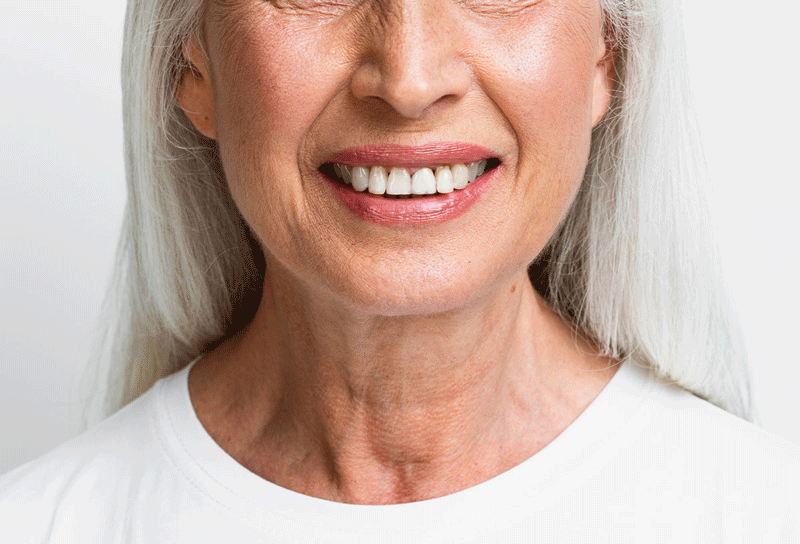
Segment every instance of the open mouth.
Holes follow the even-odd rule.
[[[432,195],[451,193],[465,188],[481,176],[500,166],[500,160],[495,157],[474,162],[434,165],[418,168],[411,168],[376,165],[370,166],[354,166],[338,163],[326,163],[319,168],[320,172],[330,178],[350,187],[357,192],[367,191],[372,194],[379,195],[389,198],[417,198]]]

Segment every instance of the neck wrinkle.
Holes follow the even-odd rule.
[[[393,501],[418,495],[419,482],[430,481],[436,473],[456,482],[462,478],[449,467],[476,466],[477,451],[482,453],[475,474],[494,473],[505,461],[507,425],[518,418],[508,414],[521,408],[519,398],[530,396],[525,388],[535,357],[532,341],[533,320],[530,314],[537,308],[534,292],[526,278],[517,278],[475,307],[432,316],[352,316],[296,289],[281,289],[273,276],[261,323],[280,324],[281,343],[286,357],[280,359],[282,381],[281,408],[274,411],[269,428],[272,436],[281,436],[281,443],[306,444],[305,452],[297,457],[314,461],[343,496],[364,494],[361,483],[376,480],[386,483]],[[275,326],[254,333],[268,336]]]
[[[565,373],[575,375],[577,357],[562,350],[575,336],[537,295],[525,276],[511,280],[475,307],[433,316],[376,317],[350,314],[271,277],[257,316],[221,361],[233,374],[241,392],[237,409],[219,412],[228,414],[226,432],[243,435],[226,439],[234,458],[253,472],[277,484],[302,493],[341,502],[380,504],[415,501],[445,495],[488,480],[532,456],[559,434],[589,402],[567,398],[564,392],[581,391],[580,384],[564,379]],[[590,386],[598,391],[604,383]]]

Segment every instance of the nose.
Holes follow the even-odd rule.
[[[389,106],[403,118],[416,119],[424,117],[434,104],[456,100],[466,94],[471,84],[471,70],[459,53],[460,33],[455,18],[447,13],[447,2],[436,0],[383,0],[374,3],[378,21],[370,26],[368,45],[361,63],[352,76],[351,89],[354,96],[360,100],[369,101],[379,100]]]

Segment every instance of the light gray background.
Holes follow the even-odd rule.
[[[77,385],[110,267],[124,202],[120,102],[118,70],[124,3],[120,0],[6,0],[0,16],[0,233],[0,473],[42,453],[75,434],[78,427]],[[756,399],[764,428],[800,444],[799,358],[795,349],[798,323],[800,260],[800,178],[796,164],[799,146],[798,66],[795,23],[800,10],[788,3],[756,5],[742,0],[690,0],[684,8],[691,72],[713,188],[712,205],[730,289],[738,305],[751,355]]]

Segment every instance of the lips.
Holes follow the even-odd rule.
[[[345,207],[363,220],[386,225],[415,225],[447,221],[464,213],[475,204],[502,169],[501,161],[488,149],[477,145],[454,142],[439,142],[419,146],[379,145],[351,148],[333,153],[318,171],[318,175]],[[361,177],[367,176],[362,180],[353,178],[354,174]]]
[[[420,168],[435,164],[469,163],[492,158],[497,156],[492,151],[484,147],[471,144],[452,142],[437,142],[418,146],[405,146],[392,144],[363,146],[342,150],[332,154],[325,162],[345,164],[353,166],[371,166],[378,165],[411,168]]]

